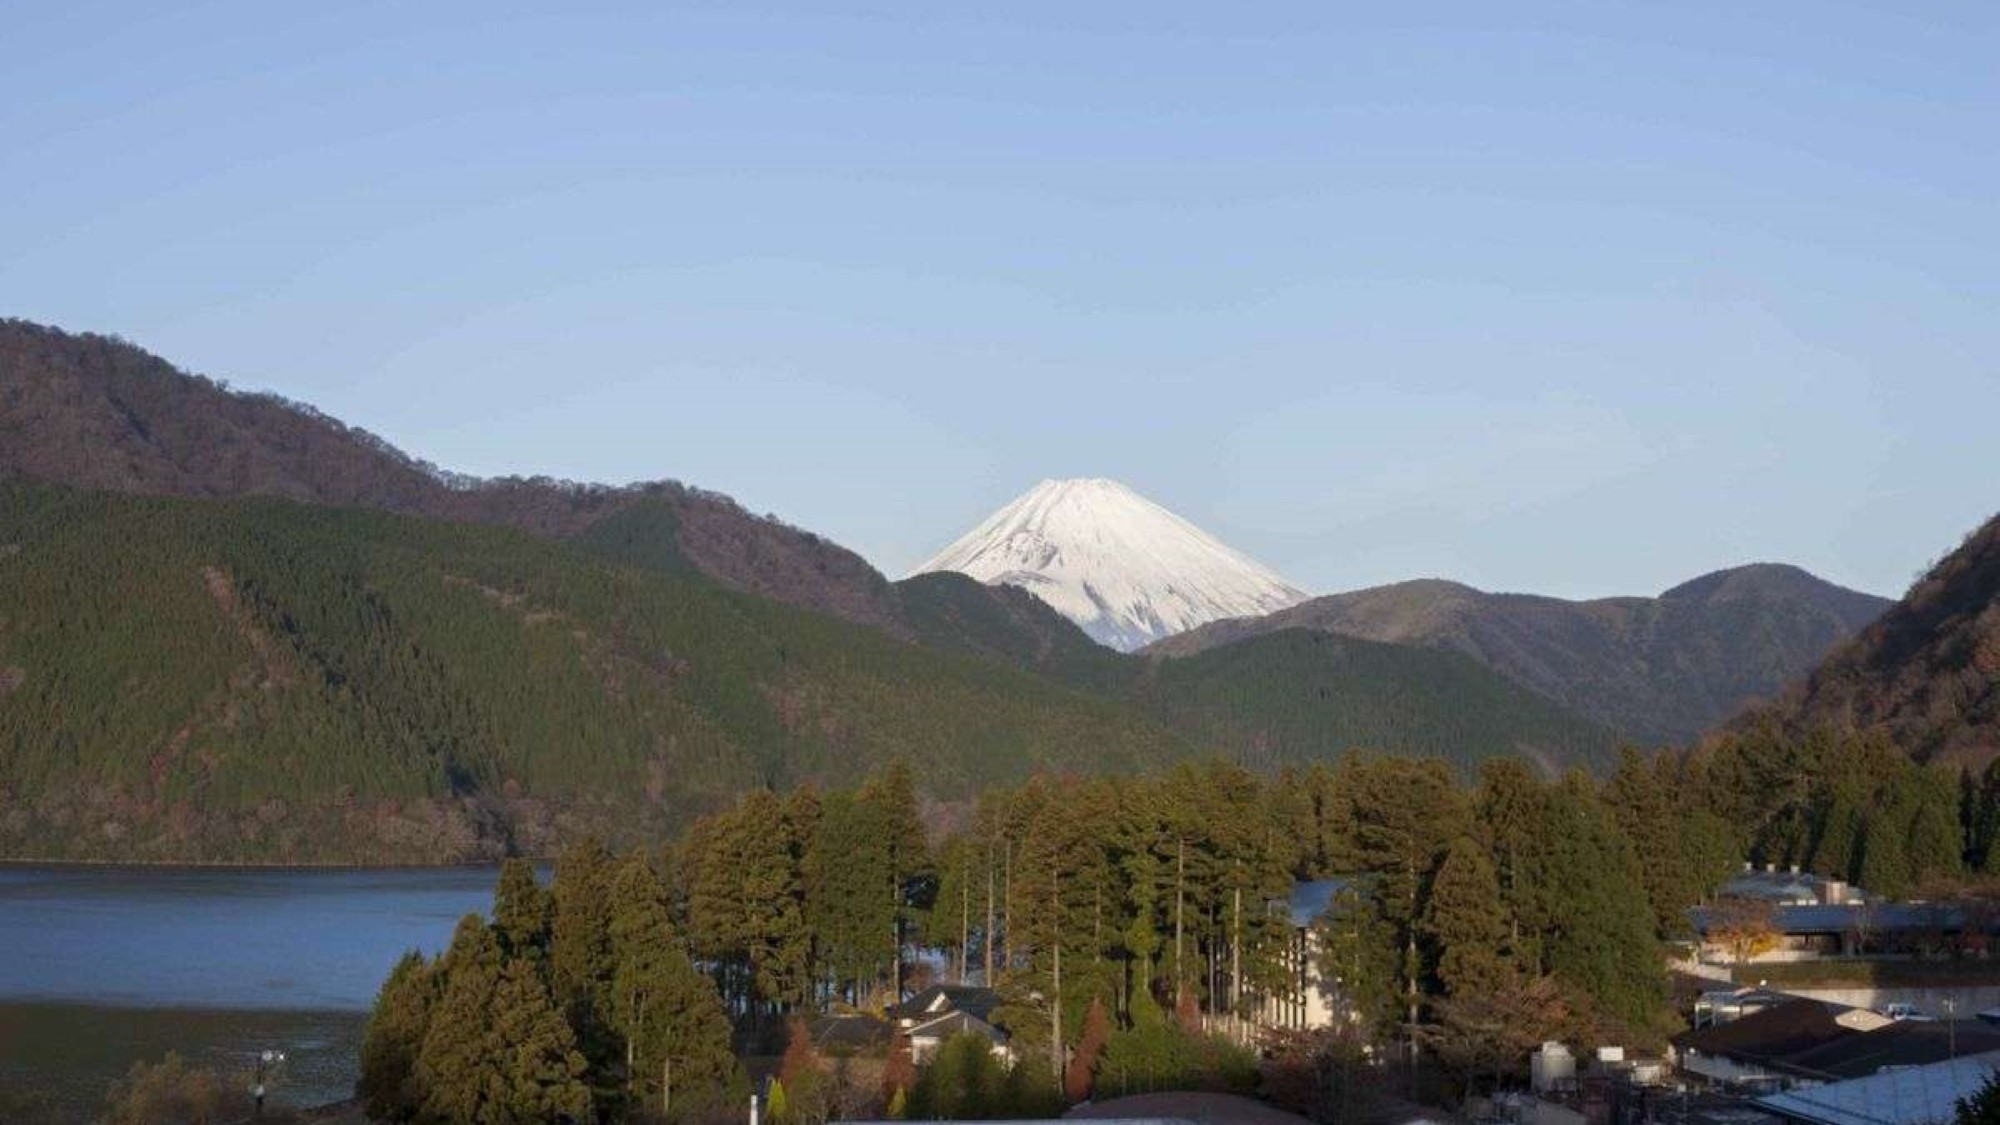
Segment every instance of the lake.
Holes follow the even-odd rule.
[[[94,1106],[108,1084],[138,1059],[156,1059],[171,1048],[202,1064],[240,1071],[263,1049],[282,1050],[289,1057],[273,1090],[274,1102],[316,1105],[350,1096],[362,1023],[382,979],[405,950],[438,952],[463,914],[489,909],[496,869],[295,870],[84,867],[0,867],[0,1088],[47,1088],[80,1113]]]

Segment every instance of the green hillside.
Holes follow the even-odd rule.
[[[1356,747],[1443,758],[1463,768],[1492,756],[1523,755],[1552,773],[1572,765],[1598,766],[1607,762],[1614,744],[1611,732],[1457,652],[1377,642],[1303,629],[1253,636],[1182,658],[1125,655],[1099,645],[1040,600],[1014,587],[986,587],[959,574],[926,574],[897,584],[904,616],[924,644],[1010,661],[1072,687],[1125,701],[1167,722],[1197,744],[1253,766],[1264,767],[1329,759]]]
[[[1238,760],[1258,767],[1327,759],[1355,747],[1387,749],[1397,753],[1445,758],[1462,768],[1487,758],[1520,754],[1551,774],[1573,765],[1604,766],[1615,747],[1612,733],[1458,653],[1374,642],[1303,629],[1294,629],[1253,637],[1187,657],[1152,659],[1125,695],[1203,745],[1230,746]]]
[[[841,779],[898,755],[913,762],[929,790],[950,797],[1060,763],[1129,770],[1186,753],[1187,744],[1151,720],[1004,665],[920,648],[854,625],[692,579],[611,564],[576,549],[506,529],[269,500],[195,501],[123,497],[0,483],[0,855],[130,859],[443,860],[546,847],[559,836],[585,828],[625,839],[652,832],[754,784]]]

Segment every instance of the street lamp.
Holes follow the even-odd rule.
[[[261,1117],[268,1091],[267,1076],[270,1082],[275,1082],[275,1071],[286,1059],[285,1052],[267,1048],[259,1053],[251,1092],[255,1106],[255,1116]]]

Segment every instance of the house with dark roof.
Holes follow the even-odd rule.
[[[933,1056],[948,1040],[961,1035],[973,1035],[986,1040],[990,1051],[1009,1064],[1013,1061],[1009,1032],[967,1012],[953,1010],[916,1024],[904,1031],[910,1045],[912,1062],[920,1064]]]
[[[1000,1006],[1001,998],[997,991],[989,988],[959,985],[936,985],[921,990],[900,1003],[889,1007],[885,1015],[900,1026],[907,1028],[949,1012],[964,1012],[985,1021]]]
[[[1873,1012],[1801,997],[1734,1020],[1680,1033],[1672,1041],[1676,1064],[1684,1074],[1719,1086],[1780,1089],[1793,1083],[1797,1076],[1784,1068],[1786,1059],[1887,1025],[1891,1021]]]
[[[923,990],[887,1010],[887,1017],[903,1030],[909,1042],[913,1061],[921,1063],[931,1056],[949,1039],[956,1035],[971,1034],[986,1039],[994,1053],[1011,1062],[1010,1033],[992,1019],[1001,1002],[999,994],[992,989],[968,986],[938,985]]]
[[[2000,1030],[1974,1021],[1896,1020],[1869,1011],[1801,997],[1733,1021],[1684,1032],[1673,1040],[1679,1068],[1686,1074],[1729,1087],[1771,1090],[1818,1085],[1869,1077],[1883,1071],[1934,1064],[1969,1055],[2000,1051]]]

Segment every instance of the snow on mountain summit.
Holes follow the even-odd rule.
[[[1127,651],[1216,619],[1267,614],[1305,600],[1307,596],[1273,572],[1119,482],[1105,479],[1044,480],[911,572],[957,571],[986,583],[1015,585],[1030,591],[1102,643]]]

